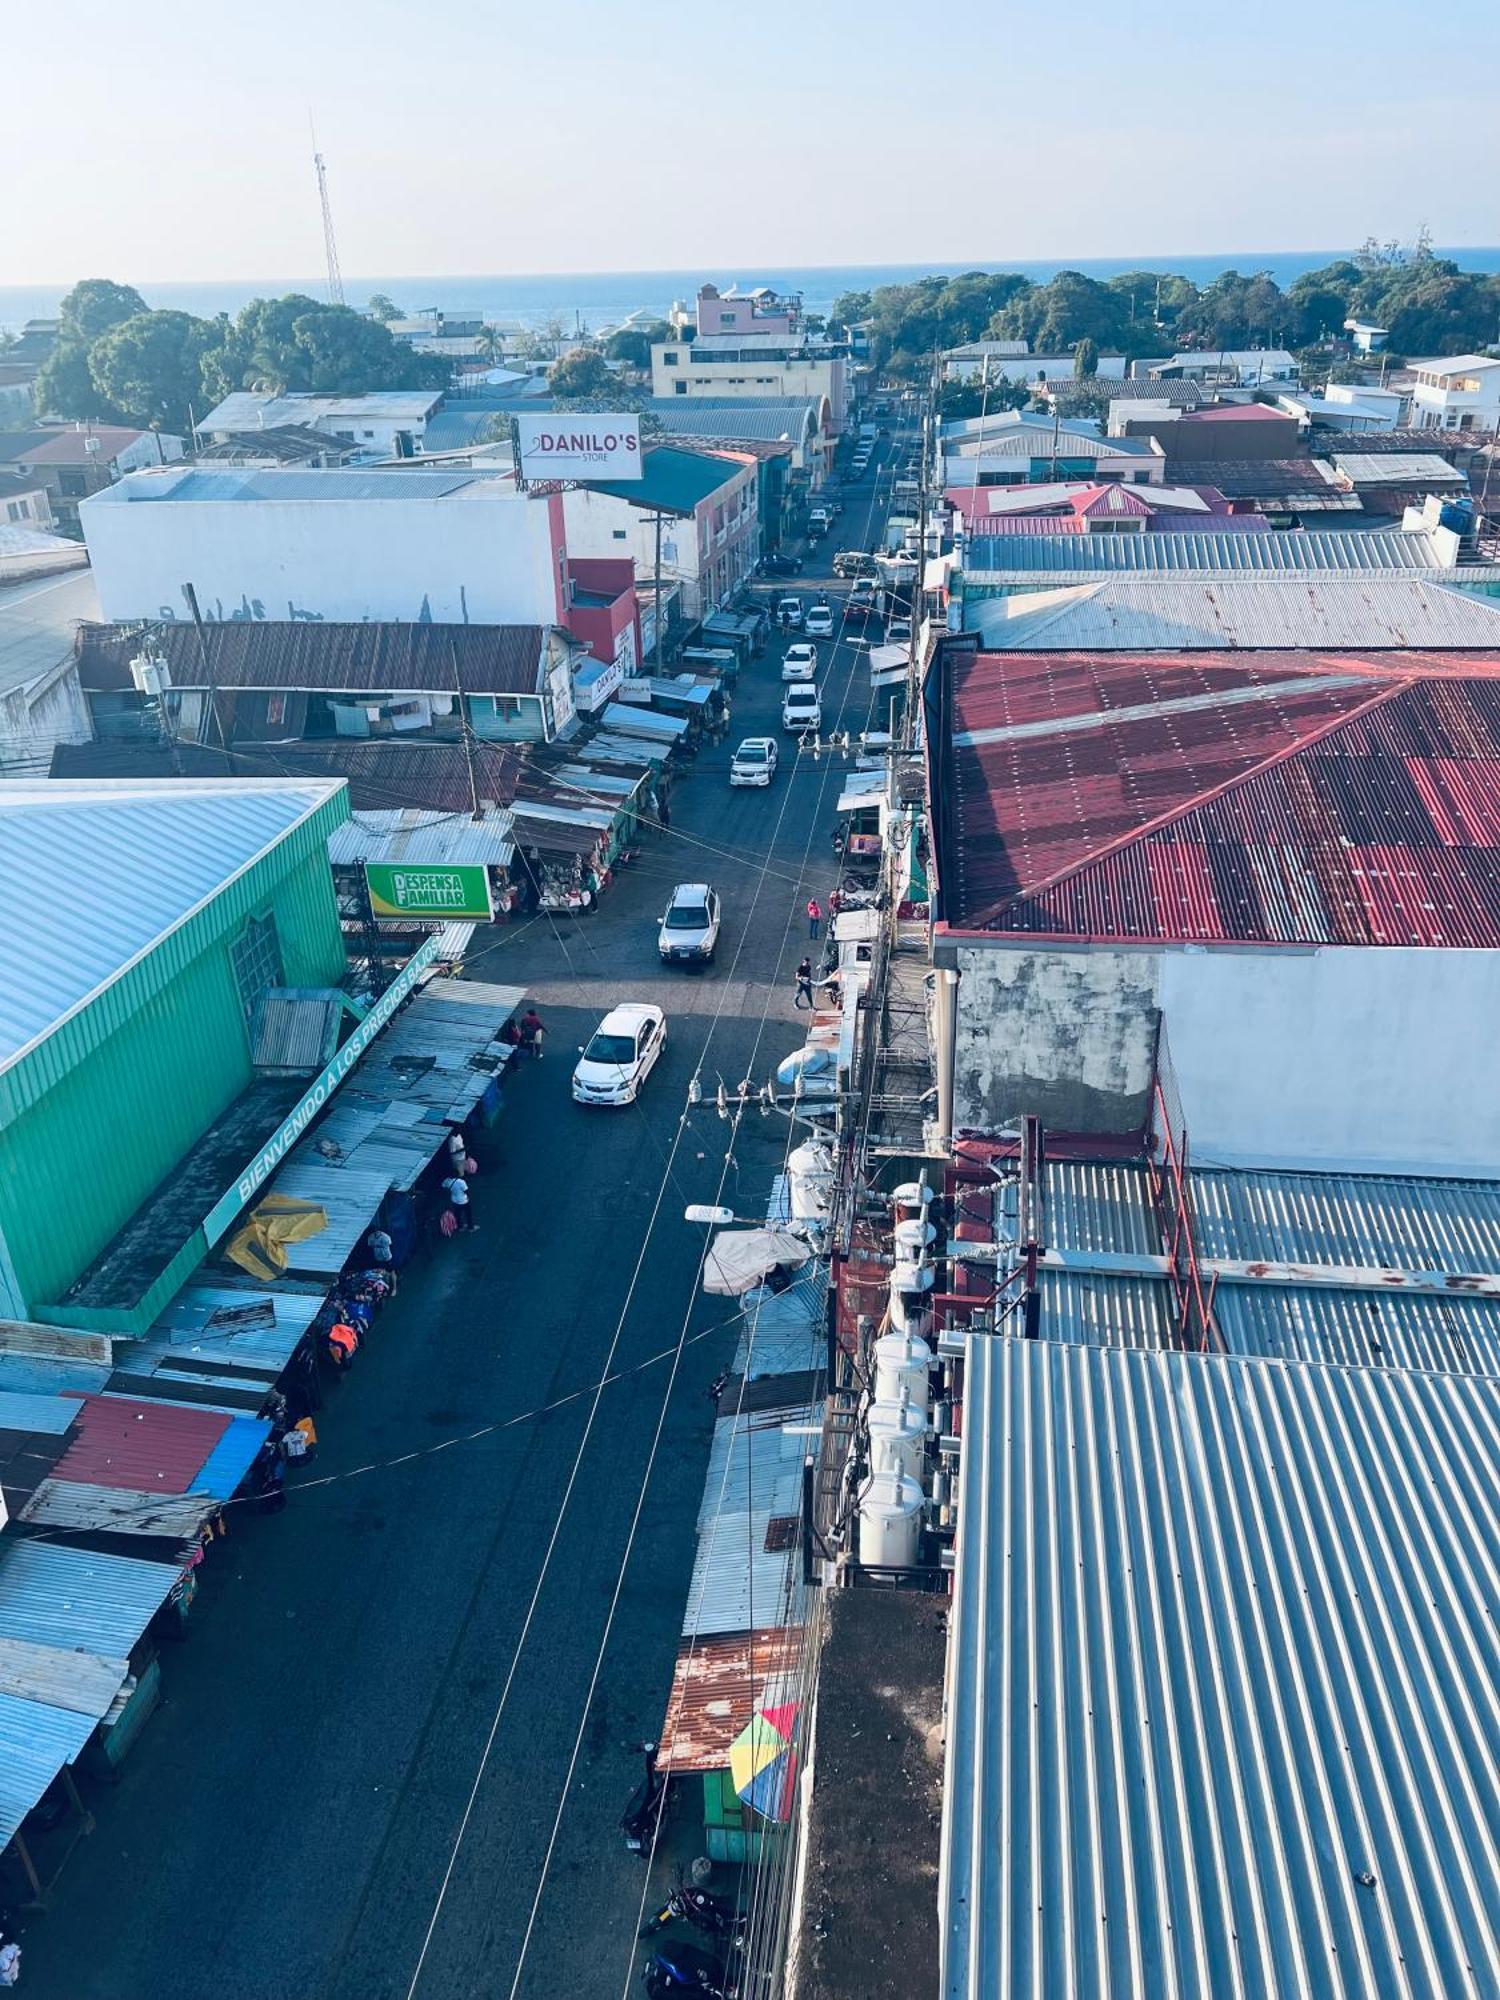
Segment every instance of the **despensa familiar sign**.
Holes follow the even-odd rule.
[[[638,419],[627,413],[589,413],[518,414],[515,419],[520,477],[528,481],[595,479],[635,480],[642,476]]]

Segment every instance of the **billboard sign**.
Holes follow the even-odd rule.
[[[519,413],[515,418],[519,475],[525,481],[640,480],[642,473],[639,420],[629,413]]]
[[[365,871],[372,912],[378,918],[413,917],[489,921],[493,915],[488,868],[479,864],[436,865],[366,864]]]

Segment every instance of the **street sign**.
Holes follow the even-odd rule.
[[[488,868],[480,863],[424,866],[393,864],[366,864],[365,871],[372,912],[377,917],[419,916],[446,919],[469,918],[488,921],[493,915]]]

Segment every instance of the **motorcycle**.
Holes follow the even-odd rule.
[[[638,1746],[645,1758],[643,1775],[630,1798],[619,1822],[627,1850],[639,1854],[649,1854],[660,1815],[667,1780],[657,1767],[656,1759],[658,1744],[653,1741]]]
[[[723,1899],[706,1890],[679,1882],[662,1907],[638,1934],[643,1939],[651,1937],[675,1919],[687,1922],[708,1934],[736,1946],[743,1944],[746,1927],[745,1916]]]
[[[701,1995],[706,2000],[732,2000],[732,1991],[726,1983],[725,1967],[720,1959],[692,1945],[668,1941],[654,1947],[643,1971],[647,1992],[656,2000],[674,2000],[683,1995]]]

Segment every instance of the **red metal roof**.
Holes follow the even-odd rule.
[[[38,433],[41,441],[27,446],[18,456],[18,461],[30,465],[81,465],[95,460],[107,464],[146,433],[134,427],[99,425],[88,429],[71,427]],[[88,449],[91,441],[97,449]]]
[[[731,1744],[750,1721],[754,1707],[777,1702],[796,1685],[804,1635],[802,1627],[765,1629],[682,1642],[674,1669],[673,1684],[659,1740],[658,1764],[676,1773],[727,1769]]]
[[[1500,662],[1490,656],[1386,654],[1379,660],[1309,652],[1226,662],[1222,656],[972,655],[945,662],[949,722],[943,756],[938,864],[945,924],[954,929],[1115,939],[1500,947]]]
[[[141,1492],[186,1494],[232,1420],[227,1412],[105,1395],[84,1395],[79,1400],[79,1415],[69,1434],[68,1447],[50,1470],[54,1479]]]

